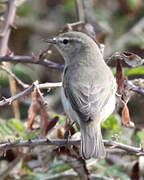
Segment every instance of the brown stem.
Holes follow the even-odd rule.
[[[5,13],[4,22],[0,36],[0,55],[2,55],[2,56],[6,54],[8,49],[8,40],[10,35],[11,29],[12,26],[15,18],[16,12],[16,1],[14,0],[8,0],[7,4],[7,8]],[[13,95],[15,95],[17,91],[16,82],[14,78],[12,76],[8,75],[10,87],[11,93]],[[19,119],[20,118],[20,114],[18,101],[15,101],[13,104],[13,109],[15,118]],[[3,63],[9,70],[10,68],[10,64],[8,63]]]

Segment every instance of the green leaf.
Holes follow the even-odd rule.
[[[144,67],[137,67],[139,68],[134,68],[127,71],[125,71],[125,75],[127,76],[136,75],[143,75],[144,73]]]
[[[2,132],[2,133],[7,135],[11,135],[12,133],[11,129],[7,127],[6,122],[5,120],[0,120],[0,132]]]
[[[67,165],[69,164],[64,164],[62,165],[61,165],[55,168],[54,171],[55,173],[59,173],[67,170],[71,168]]]
[[[102,127],[106,129],[114,130],[118,130],[119,128],[118,122],[114,115],[111,115],[107,120],[102,123]]]
[[[31,140],[37,138],[39,136],[39,132],[37,131],[33,131],[28,133],[27,133],[23,135],[23,140]]]
[[[9,120],[12,125],[18,130],[21,132],[25,132],[25,129],[23,125],[20,120],[16,119],[12,118],[14,119],[11,119]]]

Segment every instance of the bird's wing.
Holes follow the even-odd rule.
[[[81,120],[86,121],[92,120],[97,117],[98,113],[99,112],[100,112],[103,107],[108,101],[111,94],[112,94],[110,86],[106,87],[102,82],[103,85],[88,86],[82,85],[82,83],[78,85],[73,83],[67,83],[67,84],[64,88],[64,92],[66,97],[69,101],[72,107],[76,112]]]

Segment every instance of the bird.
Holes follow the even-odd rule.
[[[116,100],[115,95],[117,87],[115,79],[109,67],[105,62],[102,54],[98,46],[94,40],[90,37],[84,33],[75,31],[71,31],[60,34],[55,37],[51,38],[46,38],[45,42],[54,44],[64,59],[65,65],[62,77],[62,85],[61,94],[63,107],[65,112],[69,118],[78,123],[80,127],[81,139],[81,145],[80,152],[83,159],[98,158],[104,158],[106,154],[106,150],[104,146],[101,130],[101,122],[105,121],[113,112],[115,108],[115,104]]]

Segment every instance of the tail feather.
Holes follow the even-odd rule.
[[[101,129],[100,125],[99,123],[96,127],[92,121],[91,123],[87,124],[81,124],[81,155],[82,155],[84,159],[96,158],[100,158],[105,157],[106,153],[104,145],[102,140]]]

